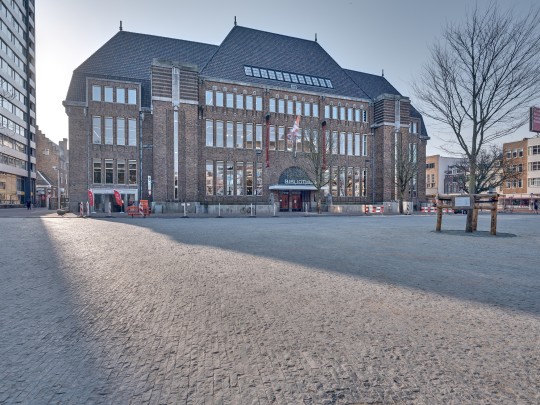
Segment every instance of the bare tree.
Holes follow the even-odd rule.
[[[516,17],[511,11],[502,13],[494,3],[484,11],[475,8],[462,25],[449,25],[443,33],[442,41],[431,48],[431,57],[415,87],[415,92],[422,104],[422,113],[449,127],[468,161],[470,174],[468,190],[472,194],[477,193],[478,159],[483,148],[492,141],[509,134],[525,124],[530,103],[537,98],[540,91],[540,9],[535,9],[523,17]],[[472,211],[468,211],[466,232],[473,232]]]
[[[330,178],[328,168],[332,165],[335,160],[336,155],[332,152],[332,138],[326,134],[325,125],[323,121],[322,129],[306,128],[305,132],[304,153],[302,154],[303,166],[306,170],[306,173],[316,189],[317,212],[320,214],[322,210],[323,188],[330,183]]]
[[[502,147],[498,145],[490,145],[481,150],[478,156],[477,161],[476,186],[475,187],[477,193],[495,190],[506,182],[520,179],[523,169],[514,157],[508,159],[504,157]],[[469,194],[469,182],[470,172],[468,159],[465,157],[454,166],[458,173],[454,180],[459,184],[459,188]]]
[[[404,211],[403,204],[408,190],[412,200],[414,188],[418,186],[413,184],[417,180],[418,169],[417,148],[417,143],[407,142],[406,140],[401,132],[397,132],[395,137],[394,154],[394,160],[395,164],[394,173],[394,182],[396,189],[397,198],[399,202],[399,211],[402,215]],[[393,174],[389,173],[390,177]]]

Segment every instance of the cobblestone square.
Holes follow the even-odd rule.
[[[465,229],[463,215],[444,216],[443,233],[435,233],[435,216],[399,216],[236,218],[132,218],[90,219],[50,217],[0,218],[0,403],[47,404],[540,404],[540,275],[538,256],[540,245],[540,215],[500,215],[497,237],[448,231]],[[479,230],[489,229],[489,216],[480,215]]]

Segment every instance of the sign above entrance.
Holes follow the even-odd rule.
[[[316,189],[312,182],[308,177],[304,170],[298,167],[290,167],[282,172],[279,178],[279,182],[277,185],[273,185],[268,188],[271,190],[316,190]]]

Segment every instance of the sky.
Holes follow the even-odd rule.
[[[306,39],[314,39],[316,33],[319,43],[341,67],[378,75],[384,70],[385,77],[402,95],[410,97],[414,106],[415,100],[412,85],[429,59],[429,49],[440,37],[447,24],[462,22],[476,2],[472,0],[288,0],[259,1],[255,0],[207,0],[203,1],[185,0],[100,0],[84,1],[62,0],[36,0],[36,63],[37,123],[42,132],[55,142],[68,138],[68,119],[63,106],[73,71],[118,32],[120,20],[125,31],[161,36],[219,45],[233,27],[235,15],[240,26]],[[427,154],[448,155],[445,130],[427,119],[426,123],[429,136]],[[526,13],[538,0],[514,0],[510,2],[517,13]],[[532,136],[525,126],[515,134],[501,140],[505,142]],[[491,0],[476,0],[480,6],[490,6]]]

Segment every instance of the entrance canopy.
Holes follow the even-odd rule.
[[[281,184],[277,184],[275,185],[269,186],[269,190],[289,190],[296,191],[294,190],[301,191],[315,191],[317,190],[315,186],[311,185],[297,185]]]

